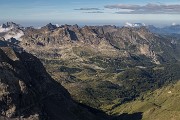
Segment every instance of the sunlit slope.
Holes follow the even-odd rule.
[[[117,114],[128,113],[132,113],[143,112],[143,120],[179,120],[180,118],[180,105],[179,107],[180,101],[180,81],[175,84],[164,87],[160,89],[158,89],[153,92],[149,92],[142,97],[138,99],[133,102],[127,103],[117,107],[113,109],[110,113],[111,114]]]

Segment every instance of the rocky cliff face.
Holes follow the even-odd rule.
[[[16,52],[9,47],[1,47],[0,50],[0,115],[2,119],[13,119],[17,118],[26,120],[93,120],[98,119],[98,117],[89,112],[88,109],[84,108],[80,106],[72,100],[68,92],[58,83],[53,80],[47,73],[41,62],[35,57],[25,52],[19,53]]]

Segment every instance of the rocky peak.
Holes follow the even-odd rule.
[[[53,30],[57,28],[57,26],[52,24],[53,23],[50,23],[45,26],[41,28],[44,29]]]
[[[80,27],[76,24],[72,26],[75,28],[78,29]]]
[[[15,29],[22,28],[21,26],[13,22],[7,22],[6,24],[6,28],[11,28]]]
[[[79,30],[81,28],[76,24],[74,25],[66,25],[61,27],[67,28],[71,30]]]
[[[1,27],[2,28],[7,28],[7,25],[6,24],[2,24]]]

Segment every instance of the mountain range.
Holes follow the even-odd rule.
[[[128,22],[123,26],[128,27],[137,27],[135,28],[139,27],[143,27],[142,26],[148,27],[146,28],[148,29],[152,32],[158,34],[162,34],[166,35],[173,34],[180,34],[180,25],[173,24],[169,26],[159,27],[157,27],[153,25],[147,25],[144,23],[130,23]]]
[[[0,87],[2,92],[0,103],[3,107],[0,107],[1,115],[5,117],[14,118],[21,117],[25,119],[34,119],[65,120],[83,119],[81,120],[102,119],[130,119],[134,120],[147,119],[147,109],[130,111],[130,110],[123,111],[125,105],[131,107],[143,97],[143,104],[149,101],[147,99],[152,99],[154,95],[149,95],[148,98],[142,96],[147,96],[151,91],[155,95],[155,91],[171,84],[175,84],[180,78],[180,39],[178,35],[178,25],[165,28],[169,30],[161,32],[160,28],[152,26],[146,26],[143,24],[132,24],[128,23],[128,26],[120,27],[108,25],[100,26],[88,26],[80,27],[77,25],[54,25],[50,23],[38,29],[31,27],[23,27],[11,22],[0,26],[1,66]],[[173,29],[175,33],[168,31]],[[170,104],[177,104],[176,101]],[[164,98],[161,100],[166,100],[169,98]],[[157,102],[153,101],[154,105]],[[179,113],[177,108],[176,113]]]
[[[152,32],[162,34],[180,34],[180,25],[173,25],[160,28],[156,27],[152,25],[149,25],[148,27]]]

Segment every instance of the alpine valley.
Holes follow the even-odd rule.
[[[40,28],[28,27],[23,27],[13,22],[9,22],[0,26],[0,120],[14,120],[18,119],[27,120],[142,120],[180,120],[180,109],[179,105],[180,95],[180,29],[179,25],[174,25],[162,28],[160,28],[150,25],[147,26],[142,23],[126,23],[126,25],[121,27],[108,25],[100,26],[88,26],[80,27],[77,25],[54,25],[50,23]]]

